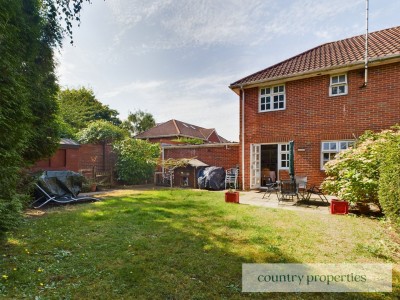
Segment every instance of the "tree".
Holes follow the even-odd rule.
[[[117,142],[114,146],[114,150],[117,154],[117,159],[116,170],[118,175],[118,179],[129,184],[140,184],[151,178],[160,156],[160,148],[159,144],[150,143],[146,141],[128,138],[120,142]]]
[[[128,135],[128,132],[110,122],[103,120],[98,120],[93,122],[92,122],[84,129],[78,132],[77,136],[79,142],[86,143],[102,143],[106,144],[115,141],[121,140]]]
[[[55,75],[54,48],[62,44],[63,35],[71,36],[73,20],[79,20],[79,14],[83,0],[62,1],[56,0],[24,0],[20,1],[0,0],[0,147],[0,234],[17,224],[20,211],[24,202],[27,198],[23,190],[17,191],[18,182],[20,178],[20,172],[22,168],[39,159],[51,156],[59,144],[59,128],[56,115],[58,107],[55,98],[58,88]],[[65,20],[65,27],[61,26],[60,18]]]
[[[61,119],[72,128],[75,134],[80,130],[84,129],[91,121],[102,120],[109,121],[115,125],[119,125],[122,123],[118,118],[118,111],[111,109],[106,105],[104,105],[99,101],[96,98],[93,91],[82,86],[80,89],[68,89],[60,91],[58,95],[58,99]]]
[[[122,127],[130,131],[131,135],[135,136],[155,126],[156,125],[155,120],[152,114],[138,110],[134,113],[130,112],[127,119],[122,123]]]

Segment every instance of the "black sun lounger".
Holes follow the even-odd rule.
[[[36,200],[30,205],[34,208],[40,208],[49,203],[53,202],[62,204],[81,201],[96,201],[100,199],[89,197],[78,197],[82,185],[83,177],[81,174],[70,171],[45,171],[39,178],[37,183],[35,183],[35,196]]]

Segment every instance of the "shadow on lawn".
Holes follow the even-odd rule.
[[[38,255],[24,256],[27,245],[22,242],[7,243],[7,247],[1,246],[7,256],[3,259],[8,266],[12,266],[12,257],[17,257],[20,262],[25,262],[24,273],[16,277],[16,282],[35,294],[50,297],[94,298],[104,299],[109,298],[180,299],[216,299],[227,298],[232,299],[249,298],[306,299],[311,298],[332,299],[333,295],[320,293],[306,294],[273,293],[267,294],[241,293],[242,263],[299,263],[296,258],[287,256],[279,247],[283,242],[272,226],[259,226],[251,214],[253,208],[245,206],[224,203],[220,201],[224,194],[191,192],[177,192],[173,190],[166,192],[155,192],[116,198],[77,207],[67,213],[63,212],[63,208],[52,211],[44,218],[32,220],[31,224],[26,225],[25,230],[29,229],[35,240],[33,244],[28,246]],[[334,294],[334,299],[379,299],[383,294]],[[53,282],[54,289],[41,287],[30,282],[40,279],[50,286]],[[34,277],[29,273],[42,265],[47,272]],[[15,234],[17,239],[23,240],[24,227]],[[51,231],[51,236],[46,238],[42,230],[48,226]],[[12,285],[6,284],[4,290],[11,290]],[[211,197],[214,201],[203,201]]]

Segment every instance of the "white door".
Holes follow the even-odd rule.
[[[251,144],[250,159],[250,189],[255,189],[260,187],[261,177],[261,165],[260,161],[261,153],[261,145],[259,144]]]

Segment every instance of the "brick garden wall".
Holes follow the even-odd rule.
[[[103,155],[103,145],[95,144],[83,144],[76,148],[58,149],[56,153],[49,159],[38,161],[31,169],[32,171],[47,170],[69,170],[77,172],[85,169],[84,176],[89,176],[94,167],[96,171],[104,172],[108,172],[114,169],[117,157],[112,151],[111,145],[105,145],[105,155]]]
[[[379,131],[400,122],[400,63],[396,63],[369,68],[369,81],[367,87],[362,87],[364,80],[364,73],[362,69],[348,72],[348,95],[329,97],[330,76],[326,75],[293,81],[286,82],[286,110],[258,113],[258,87],[245,89],[245,176],[246,188],[249,188],[250,176],[250,144],[255,143],[274,143],[295,141],[295,174],[308,175],[308,182],[319,184],[326,175],[321,169],[321,141],[328,140],[353,140],[367,130]],[[300,148],[305,149],[304,153],[296,150]],[[242,112],[242,107],[240,107],[240,115]]]
[[[39,161],[32,167],[30,168],[33,172],[43,170],[50,170],[48,171],[57,170],[69,170],[73,171],[78,172],[79,168],[79,148],[65,148],[63,149],[58,149],[54,155],[51,158]]]
[[[108,171],[114,168],[117,158],[116,154],[112,150],[112,145],[106,145],[104,151],[105,155],[103,155],[103,145],[95,144],[83,144],[80,146],[79,161],[79,169],[89,169],[95,167],[97,171]]]
[[[211,166],[215,166],[222,167],[225,169],[231,168],[239,165],[239,145],[236,143],[230,143],[228,144],[212,144],[184,146],[168,146],[164,148],[164,159],[173,158],[173,159],[188,158],[196,158],[201,161]]]

